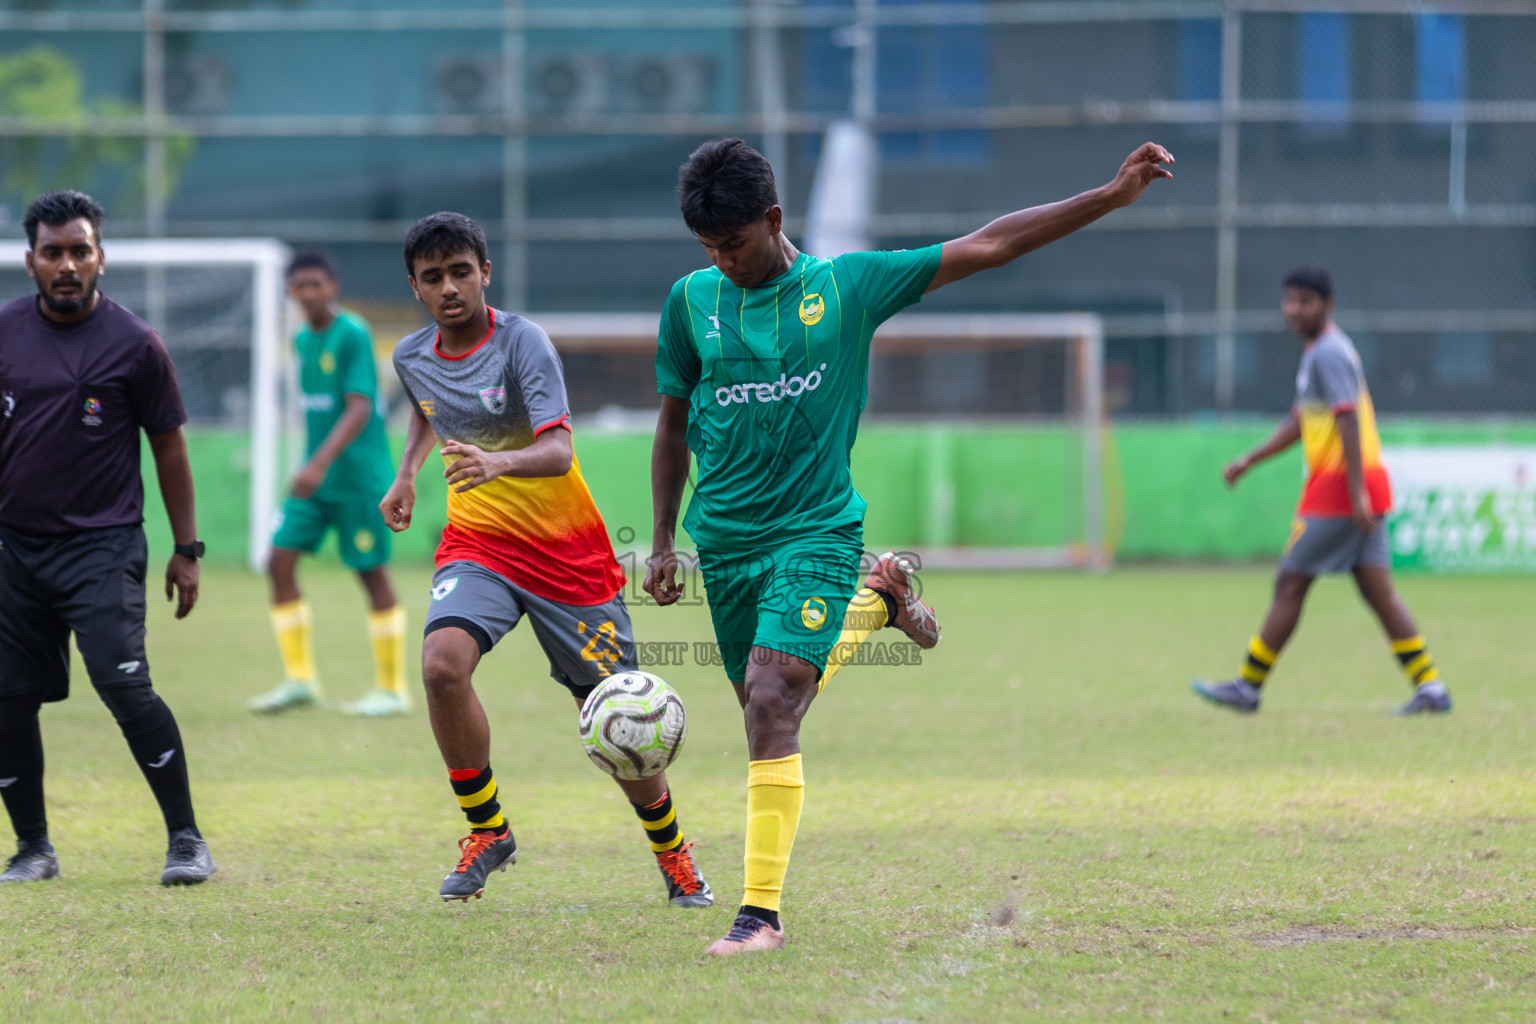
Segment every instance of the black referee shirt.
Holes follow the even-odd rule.
[[[35,293],[0,307],[0,526],[32,534],[66,534],[86,529],[142,523],[144,496],[140,465],[140,429],[152,437],[177,429],[186,418],[172,361],[161,339],[148,324],[102,294],[92,315],[73,324],[59,324],[43,316]]]

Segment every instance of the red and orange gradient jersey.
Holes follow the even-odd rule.
[[[1332,517],[1352,515],[1343,445],[1336,419],[1340,413],[1354,411],[1359,425],[1364,481],[1374,515],[1386,514],[1392,507],[1391,483],[1381,457],[1381,446],[1373,407],[1358,354],[1349,338],[1331,322],[1323,334],[1306,346],[1298,372],[1296,405],[1308,475],[1297,510],[1301,516]]]
[[[436,553],[436,565],[468,560],[492,570],[537,596],[567,604],[594,605],[610,601],[624,584],[625,576],[615,558],[605,525],[583,478],[576,458],[565,476],[545,478],[501,477],[461,494],[449,489],[447,505],[448,523]],[[468,443],[490,452],[524,448],[548,429],[570,429],[561,361],[543,329],[523,317],[491,309],[491,327],[485,339],[472,351],[453,358],[439,351],[435,326],[403,338],[394,354],[394,367],[410,400],[428,420],[439,440]]]

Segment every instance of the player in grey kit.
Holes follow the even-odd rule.
[[[488,874],[516,861],[517,846],[498,800],[498,787],[489,763],[490,728],[470,677],[483,655],[526,617],[549,660],[551,676],[570,691],[579,709],[604,678],[637,668],[632,629],[622,593],[624,576],[575,458],[560,360],[544,331],[526,318],[490,308],[483,299],[491,270],[484,233],[471,218],[445,211],[420,219],[407,236],[404,251],[413,291],[437,323],[400,341],[393,364],[414,410],[400,470],[381,506],[385,521],[396,532],[409,527],[415,500],[414,477],[436,446],[447,464],[448,520],[439,548],[423,648],[423,676],[432,727],[470,831],[460,840],[461,858],[439,888],[444,901],[479,897]],[[713,896],[683,840],[664,774],[638,781],[616,780],[639,816],[674,906],[706,908]]]

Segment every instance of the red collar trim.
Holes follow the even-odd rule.
[[[457,356],[447,354],[441,351],[440,347],[441,334],[439,329],[434,339],[433,352],[440,358],[451,361],[463,360],[473,354],[489,340],[495,329],[495,310],[487,305],[488,318],[490,327],[482,340],[469,350]]]

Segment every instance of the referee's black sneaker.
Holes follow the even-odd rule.
[[[217,869],[205,842],[195,828],[183,828],[172,833],[169,840],[165,867],[160,878],[161,884],[166,886],[199,884],[207,880]]]
[[[444,879],[440,889],[440,897],[445,902],[457,900],[462,902],[481,898],[488,875],[495,870],[505,871],[507,866],[517,862],[517,845],[509,828],[502,833],[474,831],[460,839],[461,858],[457,865]]]
[[[22,882],[46,880],[60,875],[58,858],[47,837],[35,840],[19,840],[17,853],[6,861],[6,870],[0,874],[0,882]]]

